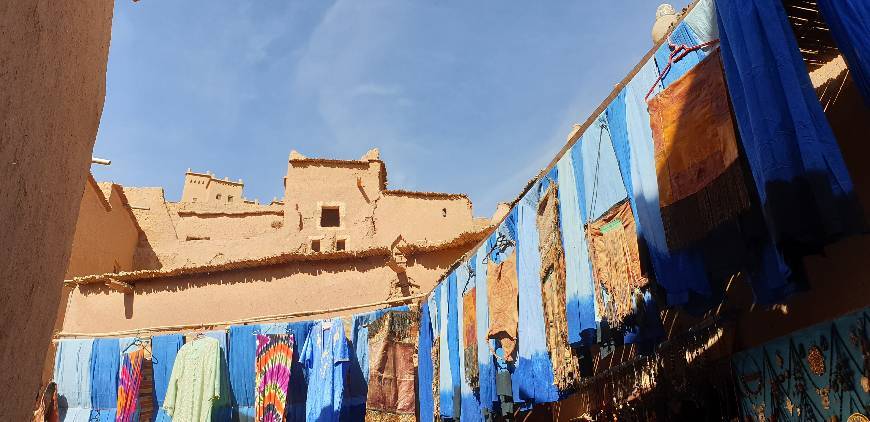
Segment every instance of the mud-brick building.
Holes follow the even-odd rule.
[[[294,151],[289,155],[283,200],[261,205],[243,199],[241,182],[229,182],[236,190],[229,193],[211,173],[187,172],[181,202],[167,202],[162,188],[137,188],[92,182],[82,199],[75,247],[66,283],[66,297],[57,328],[63,332],[89,334],[175,325],[219,325],[223,322],[277,315],[299,315],[326,309],[364,309],[410,298],[431,288],[446,269],[490,231],[490,219],[474,218],[471,201],[464,195],[387,189],[387,168],[375,148],[357,160],[310,158]],[[105,236],[113,246],[105,249],[85,240],[100,232],[99,227],[120,227]],[[86,265],[90,260],[101,265]]]

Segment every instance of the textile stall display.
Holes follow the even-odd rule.
[[[866,418],[870,413],[870,307],[861,311],[804,329],[734,356],[732,361],[740,396],[740,412],[747,420],[758,421],[783,420],[846,420],[852,415],[859,414]]]
[[[703,394],[724,395],[723,389],[703,386],[699,354],[706,344],[695,331],[692,339],[658,346],[665,336],[659,307],[666,304],[700,315],[722,300],[724,282],[746,273],[758,303],[777,303],[800,287],[800,258],[864,226],[841,155],[813,90],[779,0],[701,0],[586,124],[571,137],[576,141],[526,188],[488,238],[457,262],[418,304],[320,320],[231,326],[224,330],[155,336],[150,339],[59,340],[54,376],[61,420],[168,420],[307,421],[369,420],[377,421],[494,420],[578,393],[594,408],[613,407],[613,397],[656,414],[639,395],[668,400],[677,395],[698,410]],[[746,415],[761,419],[800,411],[822,417],[867,411],[870,361],[865,326],[867,311],[735,358]],[[598,365],[615,345],[631,344],[644,365],[606,369],[625,381],[604,386]],[[853,44],[854,24],[830,3],[823,11],[829,21],[842,20],[837,42]]]

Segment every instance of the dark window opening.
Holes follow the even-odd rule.
[[[442,208],[442,216],[445,217],[447,216],[447,212],[446,208]]]
[[[324,207],[321,210],[320,227],[340,227],[340,215],[338,207]]]
[[[217,200],[220,200],[221,198],[221,194],[217,194],[216,197]]]
[[[343,239],[338,239],[340,240],[336,240],[336,250],[339,251],[344,251],[346,248],[346,241]]]
[[[312,240],[311,243],[311,251],[314,252],[320,252],[320,240]]]
[[[230,194],[227,198],[227,202],[233,202],[234,197],[231,195]]]

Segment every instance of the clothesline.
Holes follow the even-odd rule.
[[[314,310],[239,319],[212,323],[186,324],[150,327],[117,331],[97,333],[57,332],[54,337],[54,341],[64,338],[84,337],[88,338],[109,337],[116,337],[146,333],[153,333],[191,329],[199,329],[210,327],[224,326],[274,321],[297,317],[316,315],[373,307],[405,304],[416,299],[425,297],[429,293],[424,293],[385,301],[363,304],[346,306],[337,308]]]

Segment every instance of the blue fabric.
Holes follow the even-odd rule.
[[[451,356],[449,338],[449,303],[448,299],[450,290],[449,285],[449,275],[448,278],[442,281],[436,289],[438,297],[439,336],[439,400],[440,414],[444,417],[454,417],[455,413],[454,408],[454,388],[453,372],[451,369]]]
[[[481,405],[475,393],[466,376],[466,368],[472,365],[478,365],[478,356],[474,356],[472,361],[466,361],[464,352],[468,346],[468,339],[464,338],[464,331],[465,311],[463,299],[468,292],[477,287],[476,278],[469,270],[470,265],[474,265],[477,255],[472,255],[466,261],[459,264],[455,271],[457,287],[456,291],[458,330],[458,356],[459,366],[458,370],[460,383],[460,420],[470,422],[482,421]],[[475,295],[475,307],[480,295],[476,290]],[[475,325],[475,336],[478,327]],[[478,317],[474,308],[475,318]],[[475,338],[475,347],[477,343]]]
[[[341,414],[341,419],[346,421],[351,420],[364,420],[369,378],[369,358],[368,325],[388,312],[393,311],[408,311],[408,306],[397,307],[382,309],[366,313],[354,315],[351,320],[351,333],[350,344],[353,352],[350,356],[347,377],[345,381],[345,392]]]
[[[516,215],[517,227],[517,267],[519,299],[518,352],[517,366],[512,378],[513,384],[517,385],[518,395],[514,397],[515,402],[540,403],[557,401],[560,395],[554,384],[554,376],[546,341],[540,274],[541,260],[539,249],[539,237],[536,224],[537,208],[540,196],[544,190],[543,183],[537,182],[519,202],[512,212]]]
[[[643,293],[643,303],[633,305],[635,320],[635,325],[628,327],[628,331],[625,335],[624,340],[625,344],[636,344],[638,353],[645,356],[652,354],[655,350],[655,346],[665,337],[665,333],[660,316],[660,310],[656,301],[651,292],[647,291]],[[643,308],[638,310],[638,305]]]
[[[91,353],[90,380],[91,394],[91,420],[103,422],[114,422],[117,411],[117,399],[118,377],[120,365],[120,349],[119,340],[115,338],[109,339],[98,339],[94,340]]]
[[[870,3],[866,0],[818,0],[817,5],[828,26],[840,52],[842,53],[857,87],[862,94],[866,105],[870,106]]]
[[[618,158],[621,173],[626,166],[630,169],[632,195],[628,196],[632,202],[641,237],[645,241],[648,248],[656,280],[667,291],[667,302],[671,305],[686,305],[692,296],[710,297],[712,294],[701,252],[694,249],[672,251],[668,248],[661,216],[654,153],[654,146],[648,108],[644,98],[651,86],[656,86],[653,96],[661,90],[661,85],[655,83],[658,73],[654,60],[649,60],[628,83],[624,92],[626,130],[612,130],[613,134],[612,138],[615,151],[619,151]]]
[[[728,87],[742,142],[763,207],[764,216],[776,244],[789,241],[812,245],[822,244],[833,237],[850,232],[856,226],[856,218],[853,186],[836,141],[812,86],[791,28],[781,2],[773,0],[753,0],[744,2],[722,1],[718,3],[722,56]]]
[[[453,412],[448,415],[455,417],[460,416],[460,409],[457,409],[457,405],[461,399],[461,379],[463,376],[460,372],[460,357],[461,353],[459,343],[459,323],[460,309],[458,303],[457,280],[456,273],[454,270],[446,279],[447,323],[447,340],[449,356],[449,369],[452,388],[452,402],[450,407]]]
[[[482,408],[491,410],[497,400],[495,370],[492,357],[492,352],[495,348],[495,341],[488,339],[489,324],[488,281],[487,265],[484,261],[486,257],[486,250],[478,249],[471,261],[475,269],[474,281],[477,290],[476,299],[476,327],[479,374],[479,399]]]
[[[212,420],[218,422],[232,420],[232,403],[230,399],[230,389],[228,379],[228,363],[227,332],[224,330],[217,330],[204,333],[204,336],[217,339],[220,347],[220,372],[221,380],[220,395],[219,399],[215,401],[214,407],[212,413]]]
[[[557,163],[559,191],[560,221],[566,269],[566,296],[568,339],[572,345],[591,344],[595,336],[596,316],[593,279],[584,229],[585,223],[580,212],[585,205],[585,193],[583,189],[583,162],[574,160],[573,150],[580,150],[576,144],[571,151],[565,153]]]
[[[91,404],[91,377],[90,373],[93,339],[73,339],[69,340],[60,340],[57,344],[53,379],[57,385],[59,420],[71,422],[85,422],[89,420]]]
[[[170,422],[171,418],[163,409],[163,404],[177,353],[184,344],[184,339],[182,335],[175,334],[156,336],[152,337],[151,341],[154,388],[154,420],[158,422]]]
[[[254,332],[261,328],[256,325],[244,325],[240,326],[231,326],[229,332],[229,380],[233,407],[236,417],[240,421],[252,421],[255,416],[255,398],[254,389],[255,377],[256,341]]]
[[[719,39],[719,34],[714,0],[700,0],[685,17],[684,22],[689,28],[692,34],[696,36],[697,42],[702,44]]]
[[[342,405],[344,389],[344,382],[347,373],[350,354],[341,318],[334,318],[330,320],[319,321],[312,327],[300,354],[300,361],[306,370],[308,383],[306,406],[306,418],[309,421],[330,422],[339,420]]]
[[[611,134],[607,124],[606,117],[603,113],[596,120],[583,134],[579,147],[580,158],[583,162],[583,175],[582,180],[584,184],[585,204],[583,217],[586,222],[593,221],[597,219],[614,205],[625,199],[627,195],[611,140]]]
[[[307,384],[305,377],[304,370],[299,360],[302,347],[305,343],[311,328],[316,323],[313,321],[301,321],[287,324],[285,331],[294,336],[295,345],[288,389],[288,399],[285,412],[288,422],[304,422],[306,415],[306,408]]]
[[[701,61],[707,54],[702,50],[695,50],[690,52],[680,60],[672,63],[670,68],[662,78],[662,83],[665,88],[681,77]],[[670,35],[668,39],[673,44],[677,46],[684,45],[692,47],[700,44],[698,38],[685,22],[680,22]],[[665,42],[655,51],[654,58],[660,73],[666,71],[672,50],[668,42]],[[652,85],[651,83],[644,92],[644,96]]]
[[[432,331],[430,314],[429,309],[429,300],[421,302],[421,316],[419,332],[418,352],[418,409],[420,422],[434,422],[434,400],[432,388],[433,382],[433,365],[431,352],[432,348]]]

